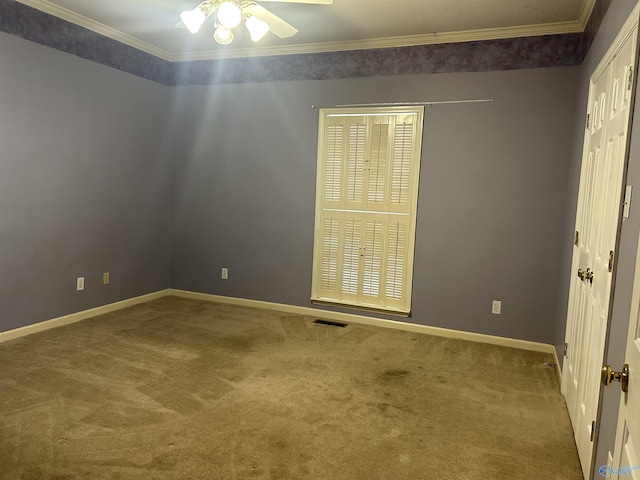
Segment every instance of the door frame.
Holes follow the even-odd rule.
[[[637,91],[638,64],[638,56],[640,48],[640,40],[636,44],[635,61],[635,67],[633,75],[630,108],[624,157],[621,175],[621,186],[619,194],[619,207],[615,237],[613,268],[607,314],[607,319],[600,363],[604,365],[608,354],[610,329],[617,276],[617,264],[623,218],[623,206],[629,161],[630,146],[636,95]],[[587,104],[584,118],[577,120],[582,122],[590,112],[593,84],[593,79],[599,77],[608,67],[634,30],[639,28],[640,8],[640,2],[637,2],[631,13],[618,32],[607,50],[590,76]],[[596,432],[592,446],[591,463],[589,472],[585,472],[588,479],[593,479],[599,438],[599,429],[602,412],[603,386],[600,382],[596,412]],[[569,294],[568,296],[565,339],[569,338],[569,329],[572,325],[570,316],[574,299],[574,274],[577,267],[576,251],[572,251]],[[588,156],[588,150],[590,143],[590,135],[589,130],[585,129],[581,158],[580,179],[579,187],[581,190],[585,163],[585,152]],[[566,383],[568,375],[565,374],[566,361],[563,361],[561,388],[564,397],[566,392]],[[575,221],[577,221],[579,204],[578,202],[575,213]]]
[[[629,466],[635,470],[640,468],[638,464],[633,465],[629,464],[625,465],[621,464],[626,441],[625,436],[626,432],[624,410],[632,411],[628,405],[630,401],[627,396],[632,392],[637,403],[640,396],[640,391],[636,391],[639,385],[638,365],[631,364],[629,356],[634,354],[628,350],[635,348],[629,338],[635,338],[637,334],[633,327],[637,327],[640,307],[640,232],[635,236],[637,245],[632,282],[632,295],[625,340],[625,350],[622,362],[630,367],[628,382],[629,390],[625,393],[621,392],[617,407],[617,417],[613,448],[609,452],[606,465],[602,466],[600,471],[602,476],[607,476],[612,479],[622,479],[626,472],[621,473],[622,468]],[[618,388],[618,384],[612,384],[613,388]],[[603,475],[602,468],[608,469]],[[615,367],[620,367],[616,363]]]

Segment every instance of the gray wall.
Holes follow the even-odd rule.
[[[168,287],[169,283],[169,205],[168,156],[164,145],[169,105],[168,88],[98,64],[5,34],[0,35],[0,332]],[[77,276],[85,276],[86,286],[84,292],[76,292],[75,285]],[[111,286],[102,286],[102,274],[105,270],[111,272]]]
[[[502,72],[405,76],[358,79],[168,88],[110,68],[0,33],[0,330],[6,330],[172,286],[183,289],[307,306],[310,294],[318,112],[310,106],[329,107],[343,103],[432,101],[493,97],[494,103],[429,106],[426,111],[416,250],[412,322],[537,341],[563,343],[573,227],[588,78],[632,8],[632,0],[616,0],[610,8],[583,67]],[[623,224],[608,360],[615,367],[622,365],[640,213],[632,207],[632,218]],[[611,449],[620,391],[611,388],[605,392],[596,466],[606,461],[606,452]],[[628,184],[640,179],[640,134],[633,134]],[[503,300],[503,315],[489,314],[491,299]],[[75,277],[86,276],[86,291],[75,292]],[[112,285],[101,286],[101,273],[111,271]],[[230,279],[222,282],[218,270],[230,267]]]
[[[534,274],[542,268],[550,278],[556,278],[563,215],[556,206],[566,204],[567,162],[576,68],[214,86],[169,88],[1,33],[0,38],[0,107],[2,156],[0,160],[0,299],[3,309],[0,330],[6,330],[171,286],[177,288],[308,306],[310,293],[318,112],[310,106],[328,107],[343,103],[493,98],[493,103],[431,106],[426,112],[417,241],[412,322],[550,343],[559,288],[555,280],[540,282]],[[491,299],[503,300],[503,315],[489,314]],[[75,292],[75,277],[86,276],[86,291]],[[111,271],[112,284],[106,288],[100,284],[102,271]],[[218,278],[220,266],[230,267],[230,279],[224,282]],[[168,156],[173,158],[173,195],[170,191]],[[174,226],[169,240],[171,204]]]
[[[310,307],[318,112],[311,106],[326,107],[349,103],[434,101],[468,99],[495,99],[492,103],[441,105],[426,108],[419,197],[412,316],[409,322],[549,343],[553,342],[559,287],[559,269],[575,105],[576,67],[498,72],[385,77],[376,78],[173,88],[173,216],[171,284],[175,288]],[[503,300],[503,315],[491,316],[491,300]],[[220,267],[230,268],[229,280],[220,280]]]
[[[636,0],[615,0],[611,5],[607,13],[580,71],[577,85],[578,99],[576,103],[576,119],[571,164],[571,169],[563,241],[563,253],[558,314],[556,324],[555,342],[559,357],[561,357],[565,333],[568,295],[569,287],[572,247],[584,133],[584,122],[580,120],[585,118],[590,76],[604,55],[635,5]],[[636,251],[640,229],[640,211],[636,200],[631,208],[631,217],[623,222],[618,253],[618,258],[615,275],[616,281],[609,340],[605,362],[617,369],[621,368],[623,362],[631,303],[632,284],[635,265]],[[594,478],[599,478],[598,467],[607,463],[607,452],[613,450],[618,408],[620,397],[620,389],[614,386],[604,389],[602,409],[595,462]],[[640,113],[637,107],[634,113],[627,184],[634,185],[636,189],[640,187],[640,133]],[[638,192],[634,192],[637,200]]]

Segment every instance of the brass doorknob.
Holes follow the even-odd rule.
[[[621,372],[613,371],[609,365],[605,365],[602,369],[601,377],[602,383],[606,386],[610,385],[612,382],[617,381],[621,383],[621,388],[623,392],[627,392],[628,387],[629,369],[628,364],[625,364]]]
[[[585,273],[585,278],[590,284],[594,284],[593,283],[594,272],[589,269],[588,267]]]
[[[585,271],[580,268],[579,267],[577,274],[579,278],[583,281],[585,280],[586,276],[586,271]]]
[[[589,269],[591,268],[587,268],[586,271],[579,268],[577,274],[579,278],[583,281],[587,280],[588,282],[592,284],[593,282],[594,272]]]

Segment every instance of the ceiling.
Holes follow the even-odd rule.
[[[333,5],[297,4],[255,0],[300,30],[295,36],[282,40],[270,33],[257,44],[253,44],[242,28],[235,29],[236,38],[230,46],[220,46],[213,39],[213,22],[209,19],[195,36],[184,29],[175,28],[180,12],[193,9],[201,0],[17,0],[22,3],[79,25],[169,61],[174,61],[337,51],[519,37],[537,35],[583,32],[596,0],[334,0]]]

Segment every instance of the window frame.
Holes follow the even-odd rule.
[[[328,108],[319,110],[316,194],[311,299],[313,303],[384,312],[389,314],[410,316],[412,292],[418,193],[424,122],[424,106],[393,106],[385,107]],[[327,296],[327,290],[321,287],[322,279],[323,243],[326,239],[322,234],[323,224],[328,217],[332,220],[346,216],[359,217],[362,223],[366,217],[379,217],[383,223],[384,242],[389,238],[391,221],[395,217],[398,225],[406,225],[406,240],[401,245],[405,249],[403,263],[404,270],[401,301],[380,293],[375,302],[363,300],[364,296],[345,294],[342,283],[342,270],[344,266],[344,249],[339,251],[345,240],[344,231],[338,232],[338,239],[332,239],[337,249],[335,279],[340,285],[335,296]],[[326,174],[327,165],[331,162],[332,168],[336,169],[336,157],[328,158],[330,127],[340,122],[349,127],[354,126],[359,127],[358,121],[363,121],[366,126],[364,149],[368,156],[372,150],[371,142],[375,125],[387,125],[387,141],[385,176],[385,199],[382,204],[373,202],[373,208],[369,208],[369,201],[365,196],[368,188],[369,170],[363,169],[362,178],[349,184],[353,188],[363,190],[359,202],[349,203],[346,193],[348,168],[353,169],[353,162],[360,163],[360,157],[350,159],[349,155],[360,155],[348,151],[351,145],[348,134],[342,128],[340,148],[336,148],[337,143],[330,145],[340,152],[340,174],[332,171],[333,177],[338,176],[340,188],[328,184]],[[398,200],[397,205],[392,202],[392,184],[397,175],[393,169],[398,161],[396,148],[401,135],[406,135],[407,125],[411,126],[408,191],[406,201]],[[390,291],[385,276],[389,270],[390,260],[387,256],[384,266],[379,267],[377,291]],[[341,191],[337,203],[325,199],[327,190],[334,192]],[[403,149],[401,153],[401,164],[404,173],[404,159],[406,154]],[[359,288],[364,291],[364,274],[361,275]],[[363,272],[365,258],[360,261],[359,273]],[[386,242],[383,247],[383,253],[388,253]],[[366,243],[366,239],[359,242],[360,248]],[[370,168],[369,157],[364,165]],[[382,138],[380,126],[377,139]],[[376,167],[380,166],[381,162],[378,156]],[[376,200],[380,198],[379,193],[374,193]],[[367,228],[366,221],[361,227]],[[386,116],[389,122],[384,122]]]

